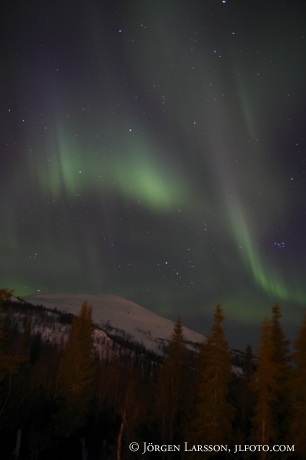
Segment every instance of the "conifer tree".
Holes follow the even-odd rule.
[[[4,319],[2,326],[0,330],[0,383],[4,383],[0,397],[0,419],[3,414],[12,395],[13,375],[17,375],[19,373],[21,365],[26,361],[28,357],[17,354],[9,354],[7,348],[7,342],[9,338],[8,330],[6,326],[10,323]],[[5,300],[10,297],[13,291],[6,289],[0,289],[0,304]]]
[[[286,339],[281,326],[280,321],[281,316],[280,307],[277,303],[272,308],[271,332],[272,336],[273,346],[273,354],[272,359],[276,362],[280,363],[284,368],[284,372],[289,366],[290,359],[289,346],[290,342]]]
[[[9,355],[3,351],[3,347],[5,342],[5,338],[2,330],[0,330],[0,383],[8,375],[11,380],[11,376],[17,374],[19,371],[20,365],[28,359],[21,355]]]
[[[293,359],[296,366],[293,372],[291,383],[291,387],[293,395],[293,412],[289,432],[289,437],[288,441],[295,444],[297,453],[305,454],[306,450],[306,438],[305,434],[306,418],[306,313],[305,313],[300,331],[299,331],[296,342],[294,344],[296,350],[293,354]]]
[[[0,289],[0,304],[4,301],[10,298],[14,291],[15,290],[10,290],[6,288],[2,289]]]
[[[291,358],[289,351],[289,342],[285,337],[280,322],[281,314],[279,305],[275,304],[272,309],[271,331],[272,345],[272,359],[278,368],[278,375],[276,381],[275,401],[272,408],[274,413],[277,432],[277,442],[281,443],[285,442],[286,434],[288,430],[288,421],[290,414],[290,394],[289,385],[291,370],[290,364]]]
[[[179,317],[174,326],[169,345],[168,354],[164,361],[159,377],[157,385],[156,411],[159,421],[159,426],[161,427],[162,443],[174,443],[176,438],[183,435],[184,415],[184,407],[186,399],[187,389],[187,377],[189,368],[187,360],[186,348],[184,343],[183,326]],[[168,451],[167,458],[170,458]]]
[[[224,444],[231,440],[232,436],[232,421],[234,417],[234,407],[228,402],[229,384],[232,379],[230,360],[228,350],[228,346],[221,323],[224,317],[220,304],[218,304],[214,316],[214,324],[210,335],[203,347],[201,352],[200,377],[198,392],[197,415],[192,425],[191,440],[200,444]]]
[[[82,306],[79,315],[74,319],[67,342],[65,346],[59,368],[57,396],[60,410],[56,417],[60,431],[65,431],[65,435],[69,435],[74,429],[83,424],[90,396],[89,389],[94,379],[95,369],[95,365],[93,355],[92,332],[92,307],[85,301]]]
[[[254,371],[254,357],[251,346],[249,344],[245,350],[244,360],[242,366],[242,375],[236,379],[235,404],[237,410],[235,419],[237,424],[236,430],[234,434],[234,438],[237,444],[247,444],[249,440],[250,423],[254,402],[254,397],[250,387],[251,378]]]
[[[262,444],[266,444],[277,439],[277,427],[276,418],[273,409],[276,399],[277,388],[278,388],[277,382],[280,377],[279,368],[278,364],[273,360],[274,346],[272,338],[272,333],[271,322],[267,317],[263,323],[261,330],[258,352],[259,364],[253,376],[253,381],[250,386],[254,393],[256,401],[254,411],[254,415],[251,419],[253,427],[251,437],[252,442]],[[262,458],[265,458],[265,452],[262,452]]]

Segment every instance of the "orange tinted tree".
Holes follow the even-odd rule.
[[[90,387],[94,380],[95,372],[96,368],[93,356],[92,327],[92,307],[85,301],[82,306],[79,315],[74,319],[67,342],[64,348],[62,357],[59,368],[57,394],[57,399],[59,411],[56,416],[56,420],[59,431],[67,435],[71,434],[72,431],[84,423],[90,397]]]
[[[168,355],[165,359],[159,375],[157,384],[156,409],[157,418],[161,429],[161,443],[173,444],[177,438],[182,437],[184,428],[184,420],[186,396],[187,396],[188,376],[189,369],[186,350],[184,342],[183,327],[180,317],[175,323],[169,344]],[[167,458],[171,455],[168,451]]]
[[[293,372],[291,383],[291,388],[293,395],[293,413],[290,426],[288,441],[295,444],[297,452],[305,455],[306,449],[306,438],[305,434],[306,418],[306,313],[305,313],[300,331],[299,331],[297,339],[294,344],[295,348],[295,352],[293,354],[293,358],[295,365]]]
[[[228,402],[229,386],[232,379],[231,367],[227,341],[221,323],[224,317],[220,304],[218,304],[215,311],[214,322],[210,335],[202,349],[200,359],[200,378],[198,390],[198,401],[196,407],[196,416],[193,422],[190,437],[192,442],[203,444],[224,444],[228,442],[232,439],[232,423],[234,416],[234,407]]]

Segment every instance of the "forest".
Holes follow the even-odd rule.
[[[286,338],[281,327],[281,308],[275,303],[269,316],[263,320],[258,347],[255,352],[248,345],[244,353],[234,353],[229,348],[222,325],[224,314],[219,303],[215,309],[213,326],[207,339],[202,345],[198,353],[189,349],[183,334],[183,326],[179,317],[176,322],[167,348],[163,356],[148,351],[129,337],[116,340],[116,334],[101,331],[101,353],[93,344],[92,307],[84,301],[77,317],[63,312],[50,312],[42,306],[21,305],[10,300],[13,291],[0,288],[0,423],[1,459],[30,459],[51,460],[72,459],[89,460],[170,459],[185,460],[201,458],[228,459],[306,459],[306,315],[293,345]],[[33,327],[34,315],[50,328],[60,327],[67,331],[66,339],[56,343],[43,339],[42,334]],[[106,341],[109,347],[105,353]]]

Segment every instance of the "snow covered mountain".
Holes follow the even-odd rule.
[[[89,294],[63,294],[51,293],[29,296],[22,298],[27,302],[33,305],[42,305],[49,309],[55,309],[68,312],[78,316],[82,303],[86,300],[93,308],[93,322],[106,331],[116,330],[116,334],[129,339],[143,344],[146,349],[161,354],[163,349],[163,345],[167,345],[174,327],[174,322],[158,315],[128,300],[118,296],[110,294],[101,294],[97,295]],[[207,339],[203,335],[184,327],[184,333],[187,347],[193,350],[198,351],[200,344]]]

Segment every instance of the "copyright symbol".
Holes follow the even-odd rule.
[[[130,443],[129,447],[130,451],[135,452],[137,452],[139,449],[139,444],[137,442],[133,442],[131,443]]]

